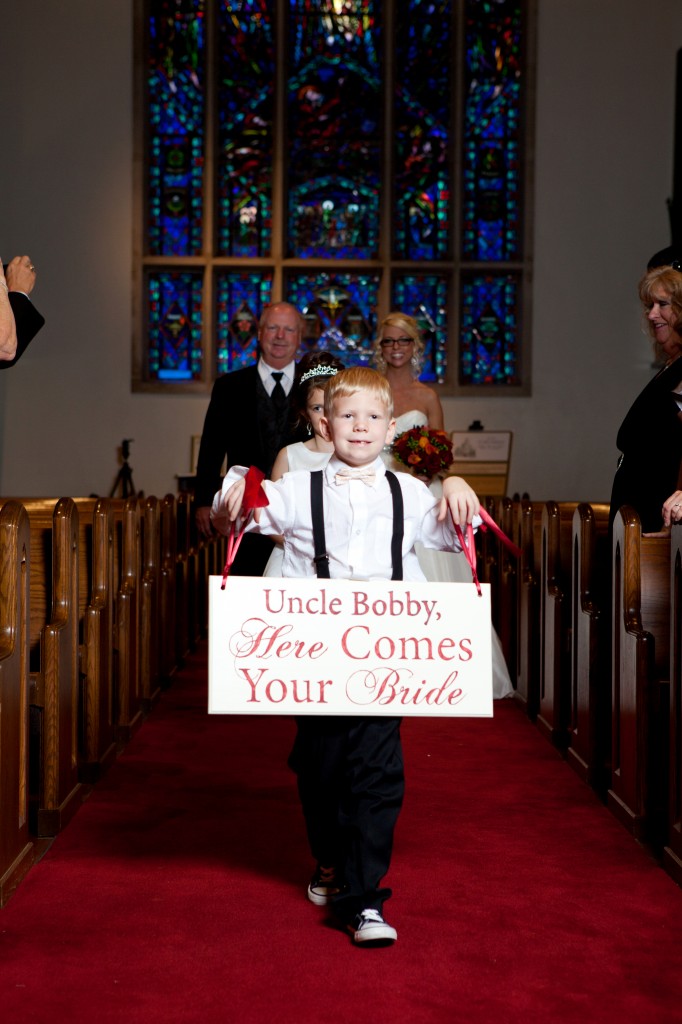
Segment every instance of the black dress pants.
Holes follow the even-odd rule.
[[[334,910],[343,921],[349,922],[364,908],[380,909],[392,891],[379,885],[389,868],[395,826],[404,796],[404,774],[400,732],[401,718],[328,716],[300,716],[296,719],[298,730],[289,764],[296,774],[311,852],[316,861],[325,866],[334,866],[348,888],[334,901]]]

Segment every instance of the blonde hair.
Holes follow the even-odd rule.
[[[670,304],[675,317],[674,329],[680,338],[680,345],[682,349],[682,274],[671,266],[659,266],[647,273],[641,280],[639,286],[639,296],[646,314],[657,300],[654,291],[663,291]],[[666,358],[655,340],[655,331],[652,322],[647,320],[648,331],[653,341],[657,356]]]
[[[377,371],[367,367],[356,366],[342,370],[329,380],[324,389],[324,411],[326,416],[331,415],[336,399],[350,396],[360,391],[367,392],[374,396],[385,406],[389,420],[393,418],[393,398],[391,388],[387,380]]]
[[[386,364],[381,347],[381,343],[386,327],[397,327],[410,337],[414,344],[412,361],[414,377],[418,377],[423,364],[425,345],[418,323],[413,317],[399,311],[395,311],[388,314],[379,325],[377,336],[373,343],[373,361],[378,371],[384,375],[386,371]]]

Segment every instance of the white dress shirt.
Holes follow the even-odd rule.
[[[371,486],[358,479],[337,486],[334,475],[346,466],[333,456],[324,470],[323,502],[326,543],[331,578],[364,579],[390,579],[392,574],[391,543],[393,528],[393,502],[384,464],[378,457],[372,465],[377,477]],[[270,504],[260,510],[260,524],[251,521],[246,531],[284,537],[283,577],[315,577],[309,470],[287,472],[278,482],[264,481],[263,486]],[[425,579],[414,549],[415,542],[437,550],[461,550],[449,515],[441,524],[437,520],[439,504],[424,483],[408,473],[396,473],[404,501],[403,578],[407,581]],[[223,497],[235,481],[245,476],[247,468],[238,466],[230,469],[214,499],[211,517],[218,530],[229,531],[229,522],[223,508]]]
[[[258,359],[257,368],[262,382],[268,394],[271,395],[277,381],[272,376],[273,373],[282,373],[281,383],[286,395],[289,395],[293,386],[295,376],[296,364],[294,360],[281,370],[277,370],[266,363],[262,356]]]

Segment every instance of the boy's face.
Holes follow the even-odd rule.
[[[350,466],[357,467],[371,464],[380,453],[384,445],[392,441],[395,433],[395,419],[389,419],[387,409],[378,397],[367,391],[358,391],[350,396],[336,397],[330,416],[322,418],[320,425],[322,436],[333,443],[335,455],[343,462]]]

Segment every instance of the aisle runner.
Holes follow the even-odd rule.
[[[490,593],[488,584],[477,588],[469,583],[449,583],[228,577],[224,590],[222,577],[213,576],[209,588],[209,712],[249,714],[340,714],[491,717],[492,713],[492,670]]]

